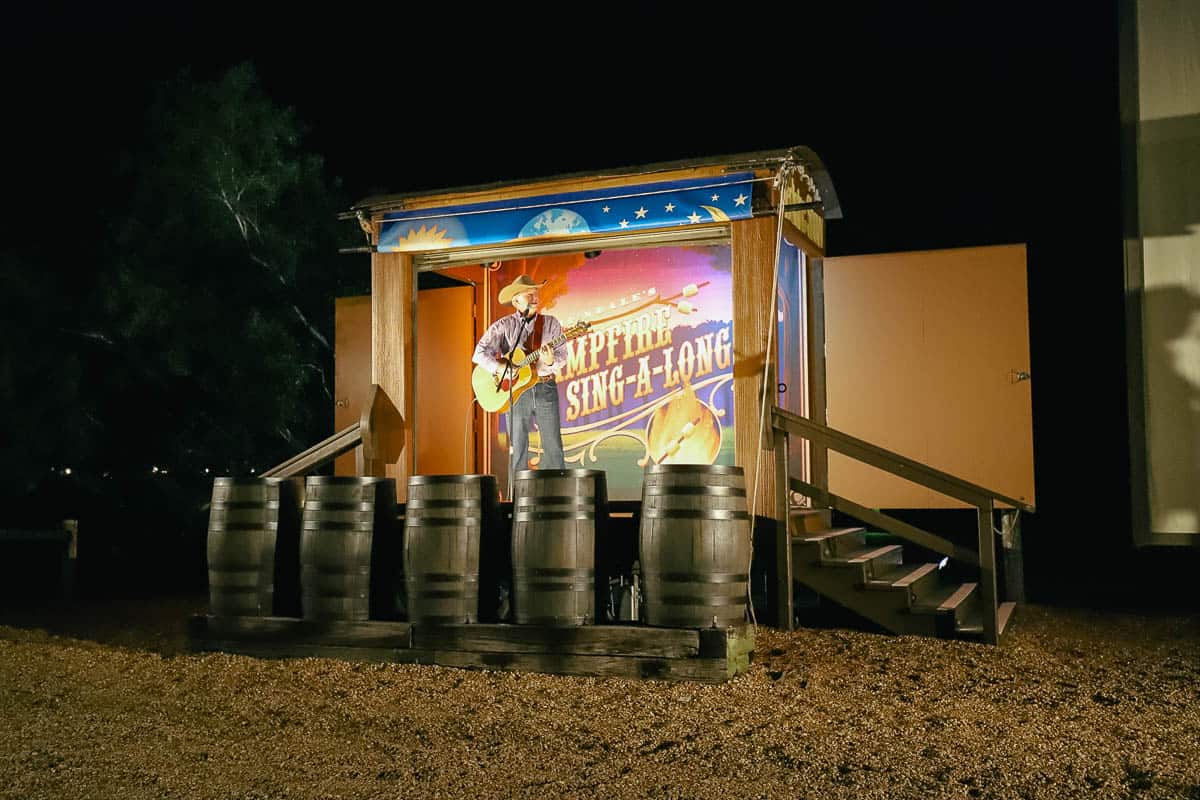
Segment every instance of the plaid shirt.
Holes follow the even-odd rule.
[[[529,355],[527,344],[536,326],[537,316],[525,322],[518,311],[495,321],[483,335],[476,346],[472,360],[476,364],[482,366],[493,372],[498,371],[504,367],[497,357],[507,356],[512,349],[519,332],[521,336],[521,348]],[[538,377],[552,375],[565,363],[567,356],[567,346],[564,340],[554,350],[554,366],[547,366],[540,358],[537,364]],[[555,317],[543,314],[544,320],[542,338],[543,343],[552,342],[562,334],[562,326]]]

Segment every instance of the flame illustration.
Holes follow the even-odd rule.
[[[721,434],[717,416],[710,407],[699,399],[689,383],[685,383],[682,393],[655,411],[648,424],[647,439],[651,457],[659,464],[670,463],[685,464],[689,463],[708,464],[714,463],[719,453],[721,441]]]

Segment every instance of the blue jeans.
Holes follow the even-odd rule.
[[[515,478],[516,471],[527,469],[527,453],[531,423],[535,419],[539,431],[543,452],[538,464],[538,469],[565,469],[559,412],[559,401],[556,383],[537,383],[517,399],[510,417],[510,425],[513,447],[510,465],[510,475]]]

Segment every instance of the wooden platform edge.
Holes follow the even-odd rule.
[[[534,642],[549,629],[514,626],[446,626],[422,638],[418,626],[395,622],[321,623],[285,618],[220,618],[198,615],[189,619],[189,640],[193,652],[219,652],[269,659],[306,658],[310,657],[381,663],[422,664],[471,669],[531,672],[593,677],[614,677],[672,681],[725,682],[750,669],[754,644],[753,628],[746,625],[722,629],[670,629],[629,626],[602,626],[557,630],[558,637],[566,644],[582,641],[582,648],[592,648],[605,641],[618,641],[634,632],[664,640],[659,654],[584,652],[523,652],[511,648]],[[414,641],[474,644],[474,648],[411,646]],[[478,628],[477,635],[465,636],[465,631],[450,628]]]

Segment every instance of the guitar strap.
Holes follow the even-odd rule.
[[[545,316],[544,314],[538,314],[532,333],[528,350],[531,352],[536,351],[542,345],[542,338]]]

